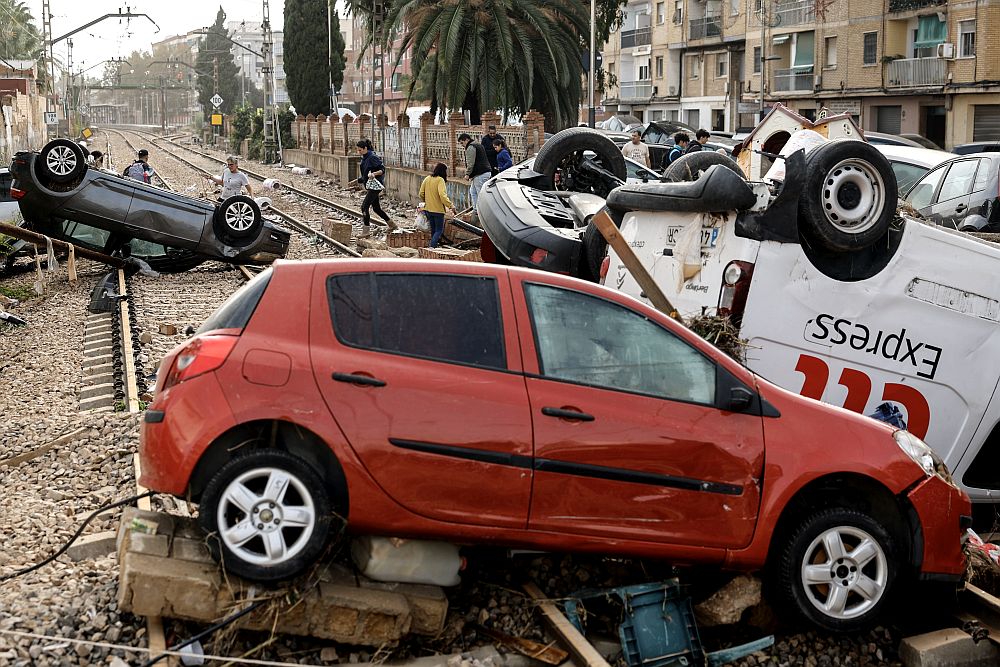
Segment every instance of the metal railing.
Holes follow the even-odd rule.
[[[808,91],[813,89],[814,76],[812,67],[800,67],[802,68],[781,69],[775,70],[773,77],[773,89],[777,92]]]
[[[920,9],[928,7],[943,5],[947,4],[947,0],[889,0],[889,12],[900,12]]]
[[[795,2],[785,2],[777,4],[776,8],[776,12],[778,19],[778,26],[784,27],[810,23],[815,22],[815,8],[816,4],[815,0],[800,0]]]
[[[689,39],[693,40],[717,37],[721,36],[721,17],[717,16],[707,16],[703,18],[695,19],[690,20],[690,26]]]
[[[619,82],[619,98],[621,102],[642,100],[648,101],[652,95],[652,85],[650,81],[636,81],[634,82]]]
[[[912,87],[942,85],[946,84],[947,70],[947,61],[934,57],[926,58],[898,59],[887,63],[886,68],[887,85],[893,87]]]
[[[631,47],[647,45],[651,44],[651,27],[644,27],[633,30],[621,31],[621,48],[631,48]]]

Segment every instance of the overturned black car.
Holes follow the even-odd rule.
[[[267,264],[286,255],[291,232],[264,219],[256,202],[247,196],[234,196],[218,204],[166,190],[104,171],[88,168],[82,148],[74,142],[64,139],[50,141],[40,152],[18,152],[12,161],[11,172],[15,178],[10,192],[18,202],[26,226],[34,231],[108,254],[128,255],[146,261],[154,270],[168,272],[183,271],[211,259],[237,264]]]

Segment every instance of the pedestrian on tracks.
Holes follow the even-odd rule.
[[[448,196],[446,187],[447,177],[447,166],[443,163],[438,163],[434,168],[429,176],[424,178],[419,189],[419,199],[425,203],[424,212],[431,226],[432,237],[430,243],[431,248],[437,247],[444,230],[444,215],[446,210],[450,210],[453,217],[457,215],[454,205]]]
[[[247,175],[239,170],[238,161],[238,156],[227,156],[226,167],[219,178],[208,174],[202,174],[202,177],[210,180],[214,183],[223,186],[219,201],[224,201],[231,197],[241,194],[243,188],[245,187],[249,196],[253,198],[253,191]]]
[[[92,160],[92,165],[94,169],[100,170],[104,170],[104,156],[102,152],[96,150],[91,152],[90,156]]]
[[[122,176],[128,178],[146,183],[151,183],[152,177],[155,172],[152,167],[148,164],[148,149],[140,149],[137,154],[137,159],[123,171]]]
[[[361,207],[363,218],[363,237],[371,234],[370,227],[371,217],[370,213],[372,209],[383,219],[390,230],[394,230],[398,227],[380,206],[380,197],[384,187],[385,168],[382,160],[375,152],[372,142],[368,139],[362,139],[356,142],[357,154],[361,156],[360,175],[356,182],[357,186],[367,191]]]
[[[709,131],[702,128],[697,130],[695,135],[696,141],[689,143],[686,149],[685,154],[701,151],[711,135]]]
[[[684,132],[678,132],[674,134],[674,146],[665,156],[661,168],[664,172],[670,164],[678,159],[684,154],[690,142],[690,138],[688,134]]]
[[[632,130],[629,142],[623,145],[622,152],[625,157],[642,164],[646,167],[650,167],[650,160],[649,149],[647,145],[641,142],[641,133],[637,130]]]
[[[491,175],[492,171],[483,143],[474,142],[471,136],[467,133],[463,133],[457,138],[465,151],[466,178],[469,182],[469,190],[472,209],[476,208],[479,192]]]
[[[503,139],[496,139],[493,143],[493,147],[496,157],[496,161],[498,173],[512,167],[513,165],[512,157]]]
[[[492,174],[495,175],[501,171],[497,163],[497,154],[493,148],[495,140],[505,141],[503,137],[497,133],[495,126],[491,125],[487,127],[487,133],[482,137],[481,142],[486,152],[487,158],[490,164]]]

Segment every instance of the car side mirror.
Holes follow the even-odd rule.
[[[734,387],[730,389],[729,405],[729,409],[734,412],[742,412],[752,405],[754,398],[754,394],[748,389],[744,387]]]

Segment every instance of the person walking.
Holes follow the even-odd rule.
[[[503,139],[497,138],[493,143],[493,151],[496,157],[497,173],[501,172],[513,166],[512,157]]]
[[[104,170],[104,154],[100,151],[95,150],[91,152],[90,157],[92,160],[92,167],[98,170]]]
[[[137,159],[123,171],[122,176],[128,178],[146,183],[150,183],[154,172],[153,168],[148,164],[148,149],[140,149],[137,154]]]
[[[674,146],[664,157],[661,168],[664,172],[670,164],[678,159],[684,154],[690,142],[690,138],[688,134],[684,132],[678,132],[674,134]]]
[[[493,146],[495,140],[505,141],[503,137],[497,133],[495,126],[491,125],[487,129],[487,133],[482,137],[481,142],[483,146],[490,164],[492,174],[495,175],[501,170],[498,166],[497,161],[497,154],[494,150]]]
[[[453,216],[457,215],[454,206],[447,194],[446,184],[447,180],[447,166],[439,162],[434,168],[429,176],[425,177],[420,186],[418,195],[420,200],[424,202],[424,212],[431,226],[432,236],[429,247],[436,248],[443,233],[445,211],[450,210]]]
[[[710,132],[704,129],[697,129],[695,136],[697,141],[690,142],[684,154],[701,151],[710,137]]]
[[[476,207],[480,190],[489,178],[492,172],[485,148],[481,143],[475,142],[468,133],[464,133],[457,137],[465,152],[466,177],[469,181],[470,198],[473,209]]]
[[[622,152],[625,157],[639,163],[648,168],[650,167],[650,162],[649,149],[647,145],[641,142],[641,136],[639,131],[635,130],[631,132],[630,142],[623,145]]]
[[[380,206],[380,197],[384,187],[385,168],[382,160],[375,152],[371,141],[367,139],[362,139],[356,142],[357,154],[361,156],[360,175],[356,183],[365,190],[366,194],[361,206],[364,236],[370,235],[370,227],[371,217],[370,213],[372,209],[383,219],[390,230],[394,230],[398,227]]]
[[[233,196],[241,194],[243,188],[245,187],[249,196],[253,198],[253,191],[247,175],[239,170],[237,156],[229,156],[227,159],[227,167],[222,173],[220,177],[216,177],[208,174],[202,174],[202,177],[210,180],[214,183],[223,186],[219,201],[224,201]]]

